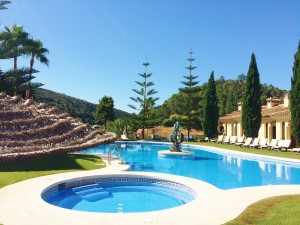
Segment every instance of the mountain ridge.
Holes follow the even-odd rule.
[[[57,107],[60,111],[69,113],[72,117],[76,117],[81,119],[83,122],[91,124],[95,124],[94,113],[95,115],[97,104],[92,103],[87,101],[60,93],[50,90],[42,88],[38,88],[36,91],[35,96],[33,97],[35,101],[40,102],[46,103],[50,106],[55,107]],[[115,108],[115,112],[116,118],[125,118],[130,114],[126,112]]]

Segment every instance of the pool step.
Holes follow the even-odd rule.
[[[118,203],[116,210],[117,213],[124,213],[124,204],[122,203]]]
[[[98,184],[90,184],[81,186],[77,187],[74,187],[73,190],[75,192],[82,191],[92,188],[103,188]]]
[[[112,197],[111,193],[107,191],[102,187],[98,184],[93,184],[91,185],[87,185],[74,188],[73,187],[73,192],[79,196],[79,197],[88,201],[90,201],[94,202],[105,198],[109,198]]]

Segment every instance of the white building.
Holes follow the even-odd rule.
[[[283,104],[280,104],[280,99],[276,98],[271,98],[267,99],[267,105],[262,106],[262,120],[261,125],[258,136],[260,138],[268,138],[269,142],[273,139],[286,140],[292,140],[291,133],[291,116],[289,106],[290,108],[290,102],[287,94],[284,98]],[[220,126],[223,126],[224,130],[224,135],[231,136],[243,136],[242,124],[241,123],[242,109],[242,105],[240,102],[238,105],[238,110],[220,117],[219,120]]]

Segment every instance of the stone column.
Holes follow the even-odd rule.
[[[268,123],[268,137],[265,138],[268,138],[268,142],[270,143],[272,138],[272,124],[270,123]]]
[[[276,121],[276,139],[280,139],[279,140],[283,139],[282,134],[282,122],[280,121]]]
[[[285,128],[284,126],[285,131],[285,135],[284,139],[287,140],[291,140],[291,135],[290,126],[290,122],[285,122]]]
[[[265,123],[262,123],[260,129],[259,130],[258,137],[260,138],[264,138],[265,136],[265,127],[266,129]]]

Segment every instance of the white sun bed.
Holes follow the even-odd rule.
[[[245,143],[240,146],[244,147],[249,147],[253,139],[252,137],[248,137],[245,142]]]
[[[240,146],[244,144],[244,137],[242,136],[240,137],[238,137],[236,142],[234,143],[235,145]]]
[[[267,138],[262,138],[264,139],[260,139],[259,145],[256,147],[261,148],[262,148],[269,145],[267,144],[268,140]]]
[[[273,149],[282,150],[286,150],[290,147],[291,141],[292,140],[279,140],[278,145],[271,148]]]
[[[224,137],[223,143],[229,144],[230,142],[230,137],[232,136],[225,136],[225,139]]]
[[[250,146],[248,147],[255,148],[259,146],[260,139],[259,138],[255,138],[252,144],[248,145]]]
[[[273,147],[277,146],[279,140],[277,139],[272,139],[270,143],[265,145],[260,146],[260,148],[268,148],[272,149]]]

